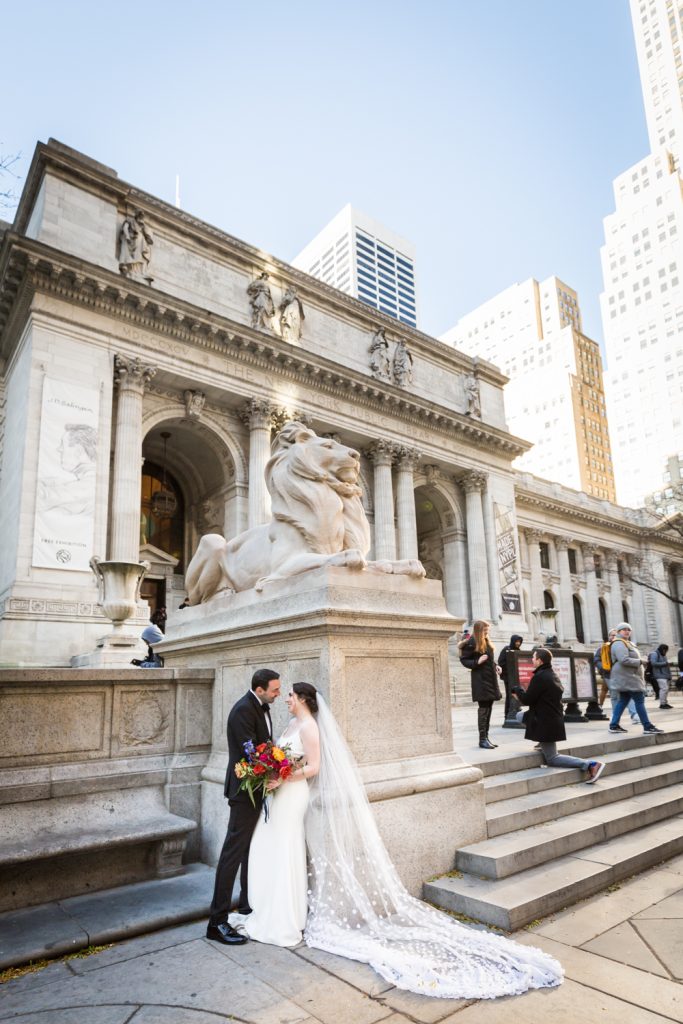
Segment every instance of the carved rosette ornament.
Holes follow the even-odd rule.
[[[157,371],[156,367],[143,363],[138,357],[132,359],[116,354],[114,360],[114,381],[120,390],[135,390],[142,393],[149,382],[155,375]]]
[[[204,408],[206,400],[205,394],[201,391],[185,390],[183,394],[186,411],[186,417],[189,419],[199,419]]]

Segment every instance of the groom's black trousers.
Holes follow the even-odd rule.
[[[246,800],[231,803],[229,820],[227,833],[217,866],[213,899],[210,911],[210,924],[226,923],[231,908],[232,894],[237,873],[241,866],[240,884],[241,890],[239,905],[240,912],[248,912],[248,859],[250,843],[261,811],[260,801],[254,808],[245,793]]]

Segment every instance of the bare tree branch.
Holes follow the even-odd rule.
[[[21,153],[4,155],[0,151],[0,178],[8,175],[18,181],[20,177],[12,171],[12,167],[18,162],[21,157]],[[19,198],[12,187],[9,189],[0,189],[0,208],[11,209],[16,206]]]
[[[671,602],[676,604],[683,605],[683,600],[675,597],[663,590],[645,581],[631,575],[623,569],[622,574],[624,578],[640,586],[660,594],[667,598]]]

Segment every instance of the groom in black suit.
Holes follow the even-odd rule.
[[[250,843],[261,811],[261,800],[256,796],[256,807],[253,806],[247,792],[239,789],[239,782],[234,771],[235,765],[245,756],[244,743],[250,739],[255,745],[272,739],[272,727],[269,710],[270,705],[280,694],[280,674],[270,669],[259,669],[253,675],[250,689],[232,708],[228,717],[227,730],[229,758],[224,792],[229,801],[230,813],[227,833],[217,866],[214,893],[206,937],[229,945],[241,944],[249,940],[229,925],[228,920],[235,877],[241,864],[239,913],[248,914],[251,910],[248,904],[248,860]]]

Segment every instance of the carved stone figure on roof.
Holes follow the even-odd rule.
[[[153,236],[146,223],[143,211],[138,211],[133,215],[126,216],[119,233],[119,243],[118,256],[120,272],[125,276],[134,279],[138,279],[151,284],[153,280],[150,270],[151,256],[151,248],[153,244]]]
[[[390,381],[391,377],[391,365],[389,355],[389,345],[385,335],[384,328],[379,328],[373,335],[370,348],[370,367],[372,376],[379,380]]]
[[[268,273],[263,271],[258,278],[251,282],[247,289],[251,310],[251,327],[259,329],[272,330],[272,319],[275,313],[275,308],[268,282]]]
[[[400,387],[407,387],[412,383],[413,369],[413,358],[404,340],[399,340],[396,346],[393,359],[393,372],[395,384]]]
[[[481,412],[480,391],[479,382],[474,375],[466,375],[464,385],[467,406],[465,414],[477,419],[481,419]]]
[[[293,343],[298,343],[301,339],[303,323],[305,316],[302,303],[295,290],[291,286],[286,289],[279,307],[281,333],[283,340]]]

